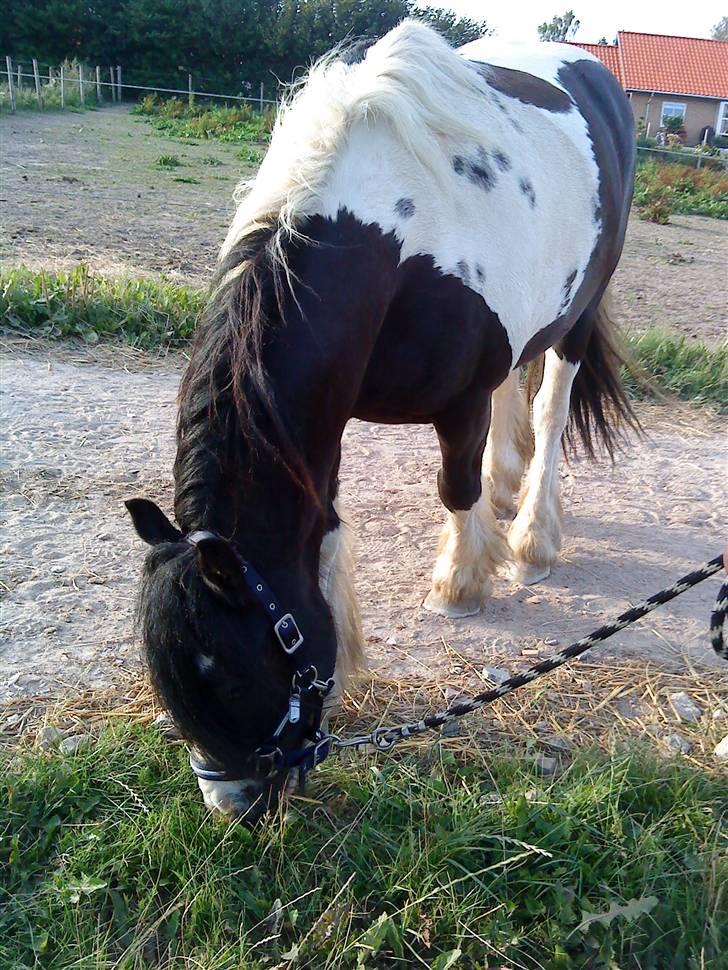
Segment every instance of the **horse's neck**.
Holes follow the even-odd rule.
[[[337,470],[341,434],[351,414],[389,302],[397,263],[397,245],[343,214],[335,223],[315,218],[306,229],[313,241],[297,250],[290,265],[296,288],[285,309],[285,324],[273,318],[266,329],[262,363],[268,381],[277,419],[288,432],[289,443],[281,441],[258,396],[252,393],[245,403],[263,434],[257,441],[243,428],[230,389],[233,377],[230,353],[219,363],[215,384],[224,391],[211,403],[211,385],[204,338],[198,341],[182,391],[175,476],[175,512],[182,528],[214,528],[226,535],[238,537],[246,547],[295,551],[295,545],[305,546],[312,535],[319,539]]]

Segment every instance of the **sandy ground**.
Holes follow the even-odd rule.
[[[206,284],[232,212],[231,193],[240,176],[254,171],[250,164],[238,157],[239,147],[211,141],[202,143],[163,138],[125,108],[109,108],[97,112],[40,114],[29,112],[0,118],[0,221],[6,230],[0,237],[0,260],[5,266],[21,263],[49,268],[66,268],[84,260],[97,272],[138,275],[161,272],[174,281]],[[674,216],[670,225],[660,226],[631,218],[623,259],[615,277],[617,305],[623,325],[636,329],[659,326],[715,343],[728,335],[725,289],[717,284],[728,264],[728,222],[692,216]],[[177,155],[183,166],[168,170],[160,169],[156,160],[163,154]]]
[[[645,407],[642,414],[650,433],[649,444],[635,444],[614,466],[576,461],[563,474],[566,537],[563,560],[548,581],[529,590],[499,579],[492,599],[481,616],[448,622],[421,610],[444,513],[436,495],[437,443],[430,428],[387,427],[351,422],[345,436],[341,487],[359,543],[358,584],[372,668],[389,676],[425,673],[441,681],[464,664],[518,665],[534,660],[520,651],[538,645],[546,654],[597,627],[602,621],[716,554],[728,530],[725,502],[726,460],[724,432],[718,420],[689,409]],[[122,504],[127,497],[148,495],[170,510],[175,395],[181,360],[144,366],[116,351],[79,352],[25,348],[6,345],[0,363],[1,405],[5,423],[0,508],[2,515],[2,629],[0,699],[76,686],[104,686],[139,663],[132,632],[135,590],[144,548],[135,537]],[[686,651],[696,662],[713,663],[705,632],[717,581],[709,581],[598,649],[602,656],[632,654],[680,661]]]

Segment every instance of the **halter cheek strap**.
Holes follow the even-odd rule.
[[[251,564],[236,553],[245,584],[270,621],[277,641],[293,669],[293,674],[288,709],[275,731],[270,742],[257,748],[248,762],[255,773],[269,777],[294,768],[298,770],[302,788],[307,772],[322,762],[329,753],[330,745],[329,737],[320,730],[323,702],[334,686],[334,677],[322,680],[315,665],[306,662],[305,651],[300,650],[306,641],[292,613],[282,608],[272,590]],[[302,702],[310,697],[313,701],[314,709],[313,722],[307,735],[310,744],[300,749],[283,752],[277,742],[288,725],[300,723]],[[217,768],[193,750],[190,754],[190,765],[197,778],[210,781],[239,781],[224,768]],[[219,539],[219,535],[213,531],[199,530],[186,535],[185,540],[194,546],[204,539]]]

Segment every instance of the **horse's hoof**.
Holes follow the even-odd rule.
[[[550,565],[541,566],[528,563],[513,563],[510,568],[509,575],[511,580],[525,586],[535,585],[545,579],[550,575],[551,569]]]
[[[441,616],[449,618],[460,618],[475,615],[481,611],[483,605],[481,602],[473,600],[467,600],[457,603],[453,603],[449,602],[433,591],[430,591],[423,604],[424,609]]]

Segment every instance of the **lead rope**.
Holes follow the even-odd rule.
[[[376,728],[371,734],[342,740],[331,735],[334,750],[371,745],[380,750],[387,750],[401,741],[432,729],[473,712],[560,667],[583,653],[709,577],[724,568],[722,554],[680,579],[673,585],[660,591],[623,613],[612,622],[602,626],[592,633],[570,645],[551,657],[536,664],[523,673],[515,675],[496,687],[449,707],[445,711],[429,715],[419,721],[397,726]],[[728,582],[721,586],[715,608],[711,616],[711,644],[718,655],[728,660],[728,646],[724,645],[723,627],[728,609]]]

